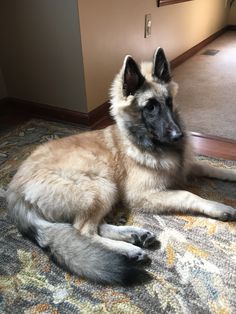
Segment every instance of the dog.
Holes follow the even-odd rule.
[[[236,170],[213,168],[206,164],[195,161],[191,149],[189,138],[174,102],[174,98],[177,92],[177,85],[172,79],[168,62],[163,49],[159,48],[155,51],[152,63],[144,62],[140,67],[131,56],[126,56],[120,71],[115,78],[111,88],[111,113],[116,123],[102,130],[91,131],[48,142],[38,147],[21,165],[8,187],[7,198],[9,212],[20,232],[34,240],[43,248],[48,248],[56,261],[71,272],[96,282],[111,284],[129,285],[143,280],[148,273],[143,266],[150,261],[144,249],[152,245],[156,240],[155,235],[147,230],[133,226],[117,226],[106,223],[104,219],[119,201],[132,210],[144,209],[152,214],[183,212],[188,214],[197,213],[225,221],[236,219],[236,209],[226,205],[205,199],[179,188],[180,184],[184,185],[188,177],[193,175],[214,177],[218,179],[236,181]]]

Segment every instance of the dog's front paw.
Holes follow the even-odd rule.
[[[155,235],[153,233],[146,230],[141,230],[143,231],[136,232],[131,234],[131,236],[133,240],[133,244],[144,248],[147,248],[154,245],[154,244],[158,242]]]
[[[220,215],[219,219],[223,221],[236,221],[236,209],[233,208],[229,206],[227,206],[227,210],[226,208],[223,213]]]
[[[216,203],[215,207],[214,208],[213,214],[214,218],[216,218],[222,221],[236,221],[236,209],[230,206],[229,206],[222,204]]]

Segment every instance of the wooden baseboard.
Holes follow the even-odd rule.
[[[236,25],[229,25],[226,27],[227,31],[236,31]]]
[[[213,34],[190,49],[173,60],[170,63],[172,69],[178,66],[197,53],[207,45],[220,36],[228,30],[228,27],[226,27],[222,29]]]
[[[96,108],[88,113],[89,119],[89,124],[91,127],[92,128],[96,128],[98,124],[102,122],[103,120],[108,118],[109,117],[110,117],[109,111],[110,105],[109,101],[107,101],[100,106]]]
[[[109,108],[110,104],[107,102],[95,109],[88,113],[84,113],[66,109],[44,104],[24,100],[15,98],[8,97],[0,100],[0,114],[10,114],[23,115],[27,117],[32,117],[45,119],[58,121],[62,121],[84,125],[89,127],[93,129],[98,124],[109,115]]]
[[[168,5],[175,4],[188,1],[193,1],[191,0],[158,0],[157,3],[158,7],[164,6]]]
[[[95,109],[87,113],[84,113],[66,109],[44,104],[13,98],[7,98],[0,100],[0,114],[3,114],[5,112],[11,113],[22,114],[26,116],[37,117],[46,119],[63,121],[80,124],[87,126],[93,129],[97,127],[102,120],[106,120],[109,115],[109,107],[110,105],[108,101],[103,104]],[[181,55],[176,58],[170,62],[173,69],[194,55],[200,50],[225,32],[229,30],[236,30],[236,25],[230,25],[213,34]]]
[[[6,99],[8,98],[4,98],[0,99],[0,113],[4,112],[3,111],[3,108],[7,107],[6,106]],[[2,111],[1,109],[2,107]]]
[[[210,36],[199,43],[182,54],[170,62],[171,68],[174,68],[178,66],[197,53],[207,45],[213,41],[227,31],[236,31],[236,25],[229,25],[225,27],[211,35]]]
[[[5,113],[14,113],[32,117],[64,121],[81,124],[85,125],[89,125],[89,118],[87,113],[78,112],[45,104],[14,98],[9,98],[5,99],[6,104],[5,109]]]

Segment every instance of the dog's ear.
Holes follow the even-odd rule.
[[[137,90],[142,86],[145,80],[145,79],[141,73],[139,67],[132,57],[130,56],[126,56],[124,60],[123,70],[124,68],[123,77],[123,90],[124,96],[134,95]]]
[[[166,83],[170,82],[171,80],[171,75],[168,61],[167,60],[163,49],[161,48],[157,48],[154,54],[153,67],[153,76]]]

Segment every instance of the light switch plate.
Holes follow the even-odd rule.
[[[145,32],[144,37],[146,38],[151,36],[151,25],[152,23],[151,18],[151,14],[146,14],[145,17]]]

